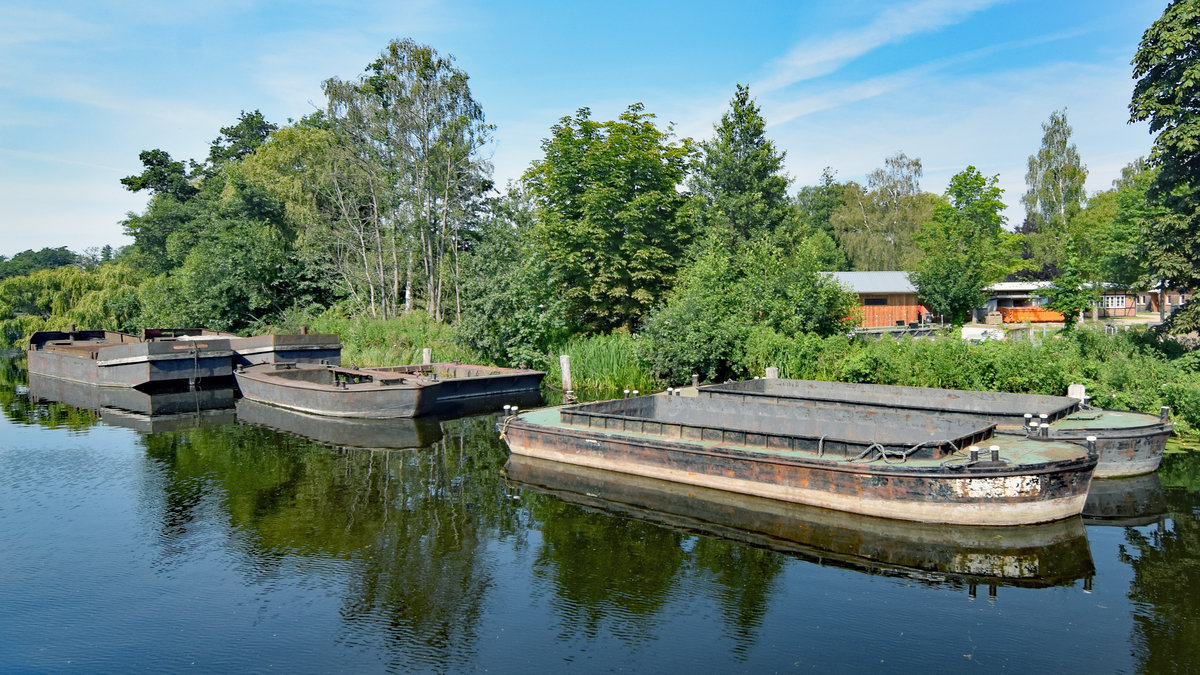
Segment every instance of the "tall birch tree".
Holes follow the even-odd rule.
[[[456,297],[458,285],[457,254],[481,197],[490,187],[490,166],[479,154],[491,134],[481,108],[471,95],[466,74],[454,66],[453,57],[439,55],[433,48],[405,40],[392,42],[356,81],[326,80],[327,115],[335,139],[325,165],[322,200],[332,215],[333,226],[328,236],[342,281],[359,308],[371,316],[388,317],[413,310],[419,302],[436,320],[444,319],[447,297]]]
[[[1068,235],[1068,224],[1082,209],[1085,199],[1084,185],[1088,171],[1082,163],[1076,146],[1070,142],[1072,131],[1064,110],[1052,112],[1047,122],[1042,124],[1043,134],[1041,146],[1037,152],[1029,156],[1027,172],[1025,178],[1028,189],[1021,198],[1027,217],[1030,236],[1029,245],[1034,263],[1043,268],[1056,265],[1064,259]]]

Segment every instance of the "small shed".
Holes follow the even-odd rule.
[[[918,301],[917,291],[909,279],[909,271],[841,271],[827,273],[852,292],[858,295],[865,328],[901,326],[926,321],[928,312]]]

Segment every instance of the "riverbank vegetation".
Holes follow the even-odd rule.
[[[74,254],[62,248],[23,252],[0,262],[0,345],[18,345],[31,331],[76,326],[138,332],[142,327],[193,326],[247,333],[307,329],[341,334],[349,363],[413,363],[428,346],[438,358],[546,368],[556,383],[559,354],[571,354],[576,388],[650,390],[661,386],[753,376],[774,365],[784,376],[1061,394],[1070,382],[1086,383],[1099,405],[1154,411],[1162,404],[1174,406],[1185,430],[1200,429],[1200,394],[1193,383],[1196,358],[1165,334],[1200,326],[1196,302],[1174,313],[1165,330],[1108,337],[1087,330],[1034,343],[970,345],[956,339],[867,341],[845,337],[856,325],[858,300],[824,273],[832,269],[910,270],[923,301],[954,324],[963,322],[987,285],[1005,278],[1054,279],[1054,297],[1064,308],[1090,305],[1105,282],[1137,289],[1196,289],[1200,282],[1197,90],[1180,84],[1200,63],[1194,3],[1175,1],[1146,33],[1134,60],[1133,120],[1148,120],[1157,138],[1150,159],[1134,158],[1112,189],[1089,196],[1082,189],[1087,169],[1073,144],[1065,109],[1051,112],[1029,162],[1024,223],[1007,224],[997,175],[966,165],[940,195],[923,190],[921,159],[895,152],[861,182],[841,179],[830,167],[817,184],[795,187],[783,171],[785,154],[766,136],[766,123],[748,88],[739,85],[707,140],[682,138],[637,102],[614,120],[599,120],[585,107],[553,124],[542,143],[543,152],[517,183],[495,187],[484,151],[492,130],[454,58],[409,40],[394,40],[356,77],[327,79],[323,109],[281,126],[252,110],[218,131],[207,157],[183,161],[158,148],[140,153],[144,171],[120,181],[129,190],[148,195],[147,207],[123,221],[132,245]]]

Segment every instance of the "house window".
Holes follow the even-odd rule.
[[[1146,303],[1145,296],[1143,295],[1139,295],[1138,298],[1138,302],[1137,300],[1138,305],[1145,305]]]
[[[865,297],[862,303],[866,306],[884,306],[888,304],[886,297]]]
[[[1105,309],[1122,309],[1126,308],[1126,295],[1104,295],[1102,298],[1102,304]]]

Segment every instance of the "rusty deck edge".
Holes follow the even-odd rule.
[[[747,461],[857,474],[895,477],[928,478],[932,476],[986,478],[1051,474],[1071,470],[1093,470],[1098,459],[1087,455],[1083,447],[1078,457],[1016,466],[974,468],[970,470],[938,466],[916,469],[902,469],[896,464],[873,464],[783,456],[768,452],[760,452],[755,449],[722,451],[718,448],[711,449],[683,439],[663,439],[645,438],[585,428],[562,428],[543,425],[517,419],[501,422],[507,431],[520,430],[532,433],[547,434],[569,438],[584,438],[599,442],[607,442],[616,439],[626,443],[641,445],[667,452],[718,457]]]
[[[957,504],[876,499],[833,494],[828,491],[789,487],[639,464],[626,463],[526,446],[509,440],[509,447],[515,453],[537,458],[694,485],[875,517],[934,523],[982,526],[1011,526],[1051,522],[1080,515],[1086,502],[1086,492],[1059,498],[1000,505],[988,503],[965,503]]]

